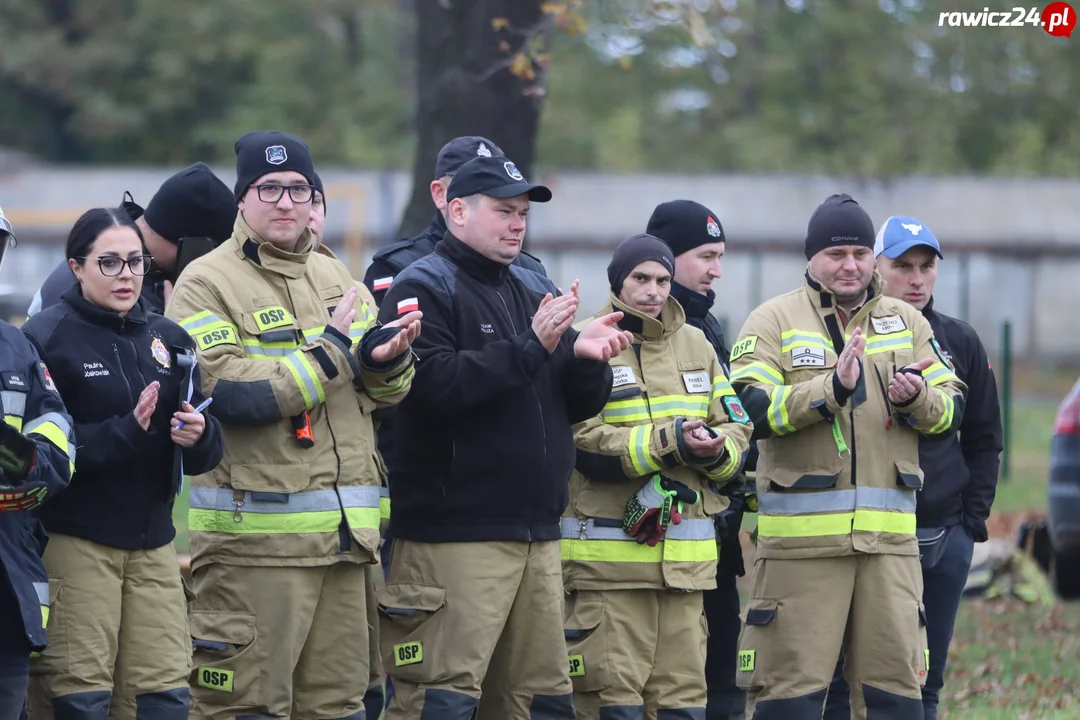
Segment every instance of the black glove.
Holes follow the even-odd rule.
[[[7,478],[18,480],[28,476],[33,467],[36,457],[36,444],[5,422],[0,422],[0,467]]]

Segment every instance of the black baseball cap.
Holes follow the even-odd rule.
[[[456,175],[460,168],[467,162],[477,157],[488,157],[504,155],[503,150],[493,142],[481,136],[465,136],[455,138],[444,145],[438,153],[435,168],[435,179]]]
[[[476,194],[482,194],[496,198],[509,198],[527,194],[530,201],[539,202],[549,202],[552,198],[552,192],[545,185],[528,183],[514,164],[505,156],[500,155],[489,157],[479,156],[462,165],[449,185],[446,198],[448,203],[457,198],[466,197]]]

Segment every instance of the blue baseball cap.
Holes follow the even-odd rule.
[[[876,236],[874,248],[874,257],[884,254],[887,258],[896,259],[910,249],[917,246],[926,246],[932,248],[939,258],[943,258],[939,242],[931,230],[915,218],[908,216],[893,216],[888,218],[879,230]]]

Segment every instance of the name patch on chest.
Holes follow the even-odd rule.
[[[792,366],[796,368],[801,367],[825,367],[826,361],[826,352],[824,348],[806,347],[797,347],[791,350],[791,358]]]
[[[632,369],[627,366],[613,366],[613,382],[612,386],[613,388],[625,385],[636,384],[636,378]]]
[[[907,329],[904,321],[902,317],[898,315],[897,316],[879,317],[871,317],[871,321],[874,329],[877,334],[887,334],[896,333]]]
[[[683,373],[682,376],[687,393],[693,393],[708,392],[711,388],[711,384],[709,375],[705,370],[688,373]]]

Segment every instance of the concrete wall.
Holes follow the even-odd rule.
[[[729,239],[716,310],[734,336],[755,304],[798,285],[805,263],[800,251],[807,220],[819,202],[832,192],[846,191],[860,201],[878,224],[890,214],[913,214],[933,229],[946,250],[936,293],[937,308],[972,322],[993,356],[999,352],[1001,322],[1011,321],[1015,352],[1055,360],[1080,356],[1080,179],[905,178],[887,182],[817,177],[759,176],[641,176],[562,173],[538,178],[553,187],[555,201],[532,208],[526,247],[544,261],[553,279],[565,288],[575,278],[582,280],[583,312],[599,309],[606,297],[606,267],[612,246],[626,236],[642,231],[655,204],[680,197],[698,200],[716,211]],[[178,168],[142,169],[0,167],[0,202],[22,241],[0,268],[0,293],[28,297],[62,256],[61,243],[74,220],[88,207],[117,204],[126,189],[145,205],[163,180]],[[411,189],[407,173],[322,170],[328,196],[327,241],[357,273],[362,271],[375,247],[392,240]],[[214,168],[228,185],[235,179],[231,168]]]

